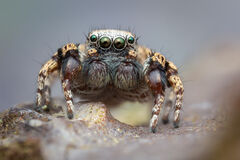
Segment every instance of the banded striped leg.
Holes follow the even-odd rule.
[[[62,83],[62,87],[64,92],[64,96],[66,101],[67,107],[67,116],[70,120],[71,119],[74,117],[74,108],[73,99],[73,95],[71,90],[72,82],[80,72],[81,70],[81,66],[79,60],[78,60],[73,57],[69,57],[63,61],[62,68],[60,76],[61,76]]]
[[[167,78],[170,84],[173,89],[174,93],[176,94],[176,98],[174,110],[174,119],[173,123],[175,128],[177,128],[179,127],[180,117],[180,112],[182,108],[183,102],[183,95],[184,89],[183,84],[179,76],[178,75],[177,67],[171,62],[168,62],[167,66]]]
[[[150,122],[150,128],[151,132],[156,133],[156,129],[158,122],[159,116],[163,105],[164,99],[164,85],[162,84],[160,72],[158,69],[156,69],[151,71],[150,72],[148,78],[148,84],[153,93],[153,94],[155,98],[154,105],[152,109],[152,116]]]
[[[57,50],[57,51],[49,61],[46,62],[41,69],[38,76],[38,83],[37,98],[36,103],[37,107],[36,109],[37,111],[41,111],[44,109],[48,109],[48,106],[50,102],[50,78],[57,70],[58,75],[62,65],[62,63],[63,61],[70,56],[77,57],[78,55],[78,50],[76,45],[72,43],[70,43]]]
[[[71,84],[69,79],[64,78],[62,81],[62,85],[64,92],[64,96],[66,101],[67,107],[67,117],[70,119],[72,119],[74,115],[73,116],[74,112],[73,97],[72,92],[70,88]]]
[[[166,76],[164,71],[165,65],[165,57],[159,53],[157,52],[153,53],[151,52],[148,57],[144,62],[144,70],[143,68],[144,73],[146,76],[146,81],[149,87],[150,88],[155,99],[153,108],[152,109],[152,116],[150,122],[150,128],[151,132],[155,133],[158,122],[159,116],[162,109],[163,104],[164,100],[164,94],[166,83]]]
[[[163,124],[167,124],[169,121],[169,115],[171,111],[175,98],[175,94],[173,90],[171,89],[170,93],[167,95],[167,99],[165,103],[164,112],[162,118],[162,120]]]
[[[59,62],[54,58],[53,58],[48,61],[48,62],[44,64],[39,73],[38,77],[38,81],[37,98],[37,103],[36,101],[37,108],[35,108],[39,111],[43,110],[42,109],[46,110],[49,108],[47,108],[50,102],[50,79],[49,79],[52,74],[56,71],[58,71],[59,67]]]

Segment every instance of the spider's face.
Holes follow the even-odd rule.
[[[126,31],[112,30],[97,30],[90,32],[88,35],[87,41],[88,45],[92,48],[95,48],[98,52],[103,54],[112,53],[123,53],[130,50],[130,49],[135,47],[136,43],[136,39],[135,35],[131,33]]]

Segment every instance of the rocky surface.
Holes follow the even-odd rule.
[[[186,152],[193,145],[202,143],[200,138],[209,133],[215,132],[222,122],[222,117],[212,119],[213,115],[210,113],[201,118],[195,115],[187,116],[179,129],[173,129],[172,125],[164,126],[160,124],[157,135],[150,133],[148,127],[134,127],[120,122],[112,117],[107,107],[101,103],[89,103],[85,104],[78,104],[75,119],[71,120],[66,119],[60,105],[54,105],[53,112],[40,114],[32,110],[33,104],[27,104],[15,107],[5,112],[1,117],[1,143],[0,152],[2,157],[10,157],[18,159],[24,156],[39,159],[109,159],[115,158],[124,159],[130,156],[133,159],[143,159],[150,157],[150,159],[158,159],[159,157],[176,157],[182,155],[181,152]],[[165,149],[165,154],[159,156],[159,151],[163,152]],[[180,146],[180,142],[185,146]]]
[[[230,110],[239,103],[229,103],[229,95],[239,95],[240,87],[235,87],[240,79],[238,75],[238,68],[240,63],[223,71],[224,66],[219,65],[225,62],[224,51],[216,62],[214,55],[212,58],[208,57],[205,62],[208,67],[207,73],[201,75],[202,68],[201,64],[196,63],[190,67],[195,73],[185,72],[186,79],[196,78],[195,74],[198,73],[199,78],[192,83],[185,83],[185,103],[182,121],[180,128],[174,129],[171,123],[167,125],[159,124],[157,134],[150,133],[149,129],[147,125],[133,126],[120,122],[112,116],[108,107],[101,103],[80,103],[76,104],[76,114],[73,120],[66,119],[63,109],[65,104],[60,100],[54,100],[49,112],[39,113],[33,110],[33,104],[22,104],[13,107],[0,114],[0,159],[6,160],[9,159],[44,159],[51,160],[56,159],[60,160],[89,159],[113,159],[117,160],[130,159],[151,159],[214,159],[220,152],[227,151],[232,151],[232,145],[228,146],[228,150],[220,145],[223,137],[232,137],[231,132],[239,133],[233,129],[230,116],[239,115],[239,108],[234,115]],[[213,62],[221,67],[216,67],[212,66]],[[129,113],[134,117],[134,113],[129,109]],[[226,143],[234,141],[226,139]],[[239,98],[234,97],[231,101]],[[234,140],[240,138],[237,136]],[[228,79],[228,83],[222,83],[227,81]]]

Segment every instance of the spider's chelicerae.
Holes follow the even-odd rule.
[[[116,30],[94,30],[88,34],[86,42],[82,44],[75,44],[71,43],[67,44],[58,50],[49,61],[44,64],[39,73],[38,79],[37,102],[37,110],[49,105],[50,101],[50,76],[57,72],[60,76],[66,102],[67,109],[66,109],[68,118],[71,119],[74,117],[74,107],[73,96],[92,101],[101,101],[107,104],[109,103],[116,104],[126,100],[143,102],[144,101],[154,100],[154,104],[152,110],[152,116],[150,122],[150,128],[152,132],[156,132],[156,128],[165,97],[165,88],[167,87],[171,89],[167,99],[162,119],[165,124],[169,121],[169,114],[173,105],[174,110],[173,123],[175,127],[179,127],[180,115],[180,111],[182,107],[183,95],[184,90],[182,82],[179,77],[177,68],[173,63],[169,61],[161,54],[144,47],[137,44],[137,40],[134,34],[126,31]]]

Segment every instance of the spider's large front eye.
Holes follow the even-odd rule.
[[[123,49],[125,46],[125,40],[123,38],[119,37],[115,39],[113,45],[114,43],[114,47],[117,49]]]
[[[91,41],[92,42],[96,42],[97,40],[97,36],[95,35],[91,35],[90,39]]]
[[[100,42],[100,47],[102,48],[106,48],[105,49],[110,47],[111,43],[111,42],[110,38],[106,37],[103,37],[101,38],[99,44]]]

